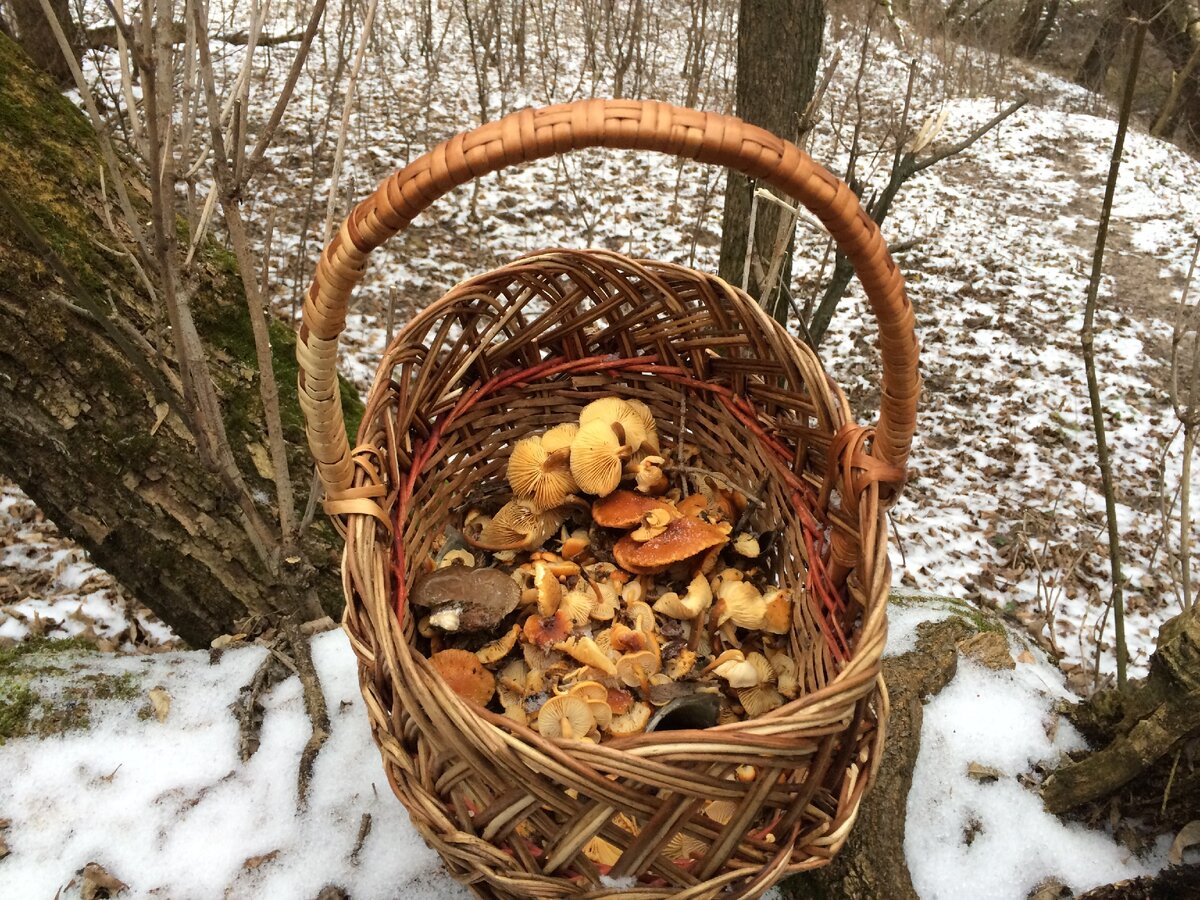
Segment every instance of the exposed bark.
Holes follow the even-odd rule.
[[[179,394],[171,385],[175,364],[147,338],[162,329],[161,314],[108,225],[101,179],[102,164],[92,129],[75,108],[34,72],[12,44],[0,37],[0,198],[9,208],[0,213],[0,332],[9,337],[0,347],[0,466],[94,559],[189,642],[202,646],[257,610],[270,609],[272,596],[295,587],[276,583],[263,568],[240,521],[241,512],[216,475],[204,465],[179,410]],[[225,422],[243,478],[261,490],[263,516],[272,517],[270,471],[260,471],[265,432],[250,322],[233,256],[212,245],[202,251],[185,284],[219,392]],[[270,328],[284,424],[293,463],[301,472],[309,465],[295,391],[294,334],[277,323]],[[304,545],[323,608],[336,615],[341,606],[336,541],[323,521],[308,532]]]
[[[1059,814],[1071,811],[1097,816],[1106,815],[1114,801],[1123,814],[1141,817],[1153,831],[1179,827],[1194,817],[1200,797],[1200,770],[1187,747],[1200,739],[1200,608],[1194,608],[1162,625],[1148,678],[1131,686],[1125,697],[1114,691],[1103,692],[1068,713],[1085,734],[1106,746],[1054,771],[1042,786],[1046,809]]]
[[[19,42],[34,64],[49,74],[59,86],[66,86],[72,83],[72,75],[38,0],[10,0],[15,25]],[[69,0],[50,0],[51,6],[75,51],[77,60],[80,55],[79,37],[71,11]]]
[[[741,0],[738,29],[736,113],[740,118],[792,141],[799,136],[802,115],[814,92],[824,33],[825,0]],[[741,286],[748,242],[752,189],[748,179],[730,172],[726,188],[719,269],[722,279]],[[769,267],[771,250],[776,242],[782,211],[773,204],[759,204],[756,214],[754,248],[764,273]],[[749,294],[759,297],[759,280],[752,264],[748,284]],[[790,244],[785,265],[778,279],[785,287],[790,281]]]

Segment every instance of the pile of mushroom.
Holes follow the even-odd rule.
[[[708,478],[698,492],[685,496],[686,482],[673,487],[650,408],[638,401],[608,396],[583,408],[578,423],[562,424],[512,445],[506,475],[514,497],[491,516],[474,509],[465,515],[462,534],[449,537],[411,592],[420,635],[428,641],[430,663],[453,692],[555,739],[597,742],[650,730],[704,727],[763,715],[798,695],[797,667],[788,649],[794,602],[788,590],[769,585],[757,536],[735,528],[746,509],[747,497]]]

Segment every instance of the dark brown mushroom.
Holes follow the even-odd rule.
[[[411,599],[414,606],[430,608],[430,623],[436,627],[449,632],[473,632],[493,629],[518,606],[521,595],[520,588],[511,576],[496,568],[477,568],[461,566],[449,566],[434,571],[419,579],[412,593]]]

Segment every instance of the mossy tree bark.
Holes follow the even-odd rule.
[[[168,325],[128,255],[118,249],[130,236],[121,232],[120,215],[109,208],[101,180],[102,161],[90,125],[9,40],[0,36],[0,202],[0,306],[0,469],[16,481],[70,537],[190,644],[203,645],[262,608],[279,589],[260,562],[240,522],[240,512],[216,475],[203,465],[169,385],[175,366],[163,335]],[[232,254],[209,244],[187,277],[186,285],[218,387],[226,427],[246,481],[260,489],[264,517],[270,517],[273,486],[263,448],[266,436],[249,314]],[[284,424],[294,471],[305,472],[309,463],[295,389],[294,335],[284,325],[272,324],[271,335]],[[333,532],[320,516],[305,537],[304,548],[323,608],[336,616],[341,606],[337,545]],[[343,385],[351,416],[362,407]]]

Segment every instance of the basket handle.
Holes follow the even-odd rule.
[[[374,512],[377,489],[353,486],[355,461],[346,435],[336,372],[338,337],[344,328],[349,296],[364,274],[368,255],[446,192],[475,178],[511,165],[592,146],[652,150],[725,166],[775,186],[818,216],[851,262],[877,318],[883,367],[880,411],[870,456],[902,473],[910,450],[920,383],[913,311],[904,291],[903,279],[888,252],[878,228],[847,185],[791,143],[733,117],[650,101],[590,99],[536,109],[528,108],[449,139],[386,179],[374,192],[355,207],[322,253],[305,301],[297,349],[300,404],[305,416],[308,438],[326,493],[326,511],[332,515]],[[373,470],[374,462],[363,459],[363,465]]]

